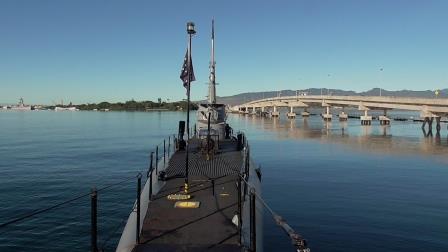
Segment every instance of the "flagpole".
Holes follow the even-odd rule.
[[[190,117],[190,89],[192,69],[191,64],[192,64],[191,59],[191,52],[192,36],[196,33],[194,29],[194,23],[192,22],[188,22],[187,25],[187,31],[189,35],[188,56],[188,70],[189,68],[188,75],[187,96],[187,131],[186,152],[186,158],[185,162],[186,167],[185,174],[185,182],[184,189],[185,193],[188,193],[189,171],[189,149],[190,129],[189,125]]]

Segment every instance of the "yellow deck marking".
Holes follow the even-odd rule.
[[[167,199],[170,200],[187,200],[191,198],[191,195],[187,194],[171,194],[167,196]]]
[[[199,208],[200,202],[194,201],[179,201],[175,203],[174,207],[177,208]]]

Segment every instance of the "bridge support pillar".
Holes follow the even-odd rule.
[[[261,108],[261,114],[259,114],[263,117],[265,117],[267,113],[265,111],[265,107],[261,107],[260,110]]]
[[[256,113],[256,108],[254,105],[252,108],[252,114],[255,115]]]
[[[304,108],[304,111],[301,113],[302,117],[309,117],[310,115],[310,114],[307,110],[307,108]]]
[[[267,116],[266,109],[265,107],[261,107],[261,114],[259,114],[263,117],[266,117]]]
[[[244,114],[249,114],[249,109],[250,108],[246,107],[245,108]]]
[[[379,116],[380,125],[390,125],[390,119],[388,117],[384,116]]]
[[[434,117],[425,117],[422,125],[422,128],[424,131],[426,123],[428,123],[428,129],[431,133],[432,129],[432,125]]]
[[[384,112],[382,116],[379,116],[380,125],[390,125],[390,120],[387,116],[387,111],[388,110],[384,109]]]
[[[428,117],[425,117],[423,121],[422,128],[424,131],[425,127],[425,126],[428,120]]]
[[[440,124],[441,118],[439,115],[437,118],[436,116],[436,127],[437,133],[439,133],[441,128]]]
[[[330,106],[326,106],[326,113],[322,114],[322,117],[324,121],[331,121],[332,119],[332,114],[330,114]]]
[[[361,125],[371,125],[372,117],[373,116],[368,116],[368,110],[364,110],[364,116],[361,116]]]
[[[294,107],[292,106],[290,107],[290,111],[291,112],[287,113],[287,117],[290,118],[295,118],[296,117],[296,113],[294,111]]]
[[[348,115],[345,113],[344,108],[343,109],[338,116],[339,117],[339,121],[347,121],[348,119]]]
[[[273,108],[273,112],[271,114],[272,117],[279,117],[279,111],[278,113],[277,108],[275,105]]]

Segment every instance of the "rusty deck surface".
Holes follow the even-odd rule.
[[[168,195],[182,192],[185,179],[176,177],[185,173],[185,151],[177,151],[170,160],[166,173],[170,179],[157,195],[153,195],[153,199],[149,204],[148,211],[144,220],[141,236],[141,243],[134,248],[133,252],[154,251],[241,251],[237,226],[232,223],[232,219],[238,210],[237,175],[243,162],[241,154],[236,148],[236,142],[226,141],[221,143],[220,151],[208,160],[192,143],[189,166],[190,184],[189,193],[192,198],[188,201],[197,201],[201,203],[198,209],[186,209],[174,208],[175,201],[166,199]]]

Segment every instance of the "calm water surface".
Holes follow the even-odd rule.
[[[355,119],[342,123],[336,121],[326,124],[318,116],[303,120],[300,116],[296,120],[259,118],[231,114],[229,121],[234,128],[243,130],[248,134],[253,158],[261,166],[263,174],[263,194],[266,201],[309,241],[311,251],[448,251],[448,142],[446,124],[442,125],[442,133],[426,137],[417,123],[393,121],[391,126],[363,126]],[[138,172],[147,169],[149,152],[166,137],[176,132],[178,120],[184,119],[185,113],[169,112],[142,113],[138,112],[63,112],[41,111],[22,112],[0,111],[0,223],[27,212],[45,207],[87,192],[94,186],[98,188],[128,179],[132,179],[99,194],[99,244],[112,252],[119,238],[123,222],[127,218],[135,196],[135,176]],[[89,196],[72,203],[0,230],[0,251],[88,251],[90,242]],[[287,238],[266,215],[265,222],[265,251],[293,251]]]

